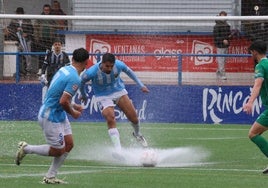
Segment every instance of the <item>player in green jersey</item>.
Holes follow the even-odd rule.
[[[256,144],[266,157],[268,157],[268,141],[261,135],[267,130],[268,130],[268,99],[268,60],[266,56],[267,47],[265,42],[260,40],[257,40],[252,43],[249,48],[250,53],[251,53],[254,60],[257,63],[255,67],[255,80],[251,95],[248,101],[243,107],[244,112],[248,113],[246,114],[252,114],[253,104],[256,98],[260,95],[262,102],[263,105],[265,109],[259,116],[253,124],[250,130],[249,131],[249,139]],[[268,174],[268,168],[266,168],[263,172],[264,174]]]

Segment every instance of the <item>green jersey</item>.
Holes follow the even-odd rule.
[[[266,109],[268,106],[268,59],[266,58],[264,58],[256,65],[255,70],[255,79],[258,78],[262,78],[263,80],[262,86],[260,92],[261,99],[263,104],[265,107]]]

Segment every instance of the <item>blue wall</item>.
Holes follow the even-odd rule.
[[[130,97],[133,101],[139,115],[141,121],[146,122],[186,123],[227,123],[250,124],[254,121],[261,111],[261,101],[259,98],[255,102],[254,110],[252,115],[246,115],[242,110],[243,105],[249,96],[251,87],[247,86],[223,86],[219,87],[215,86],[169,86],[149,85],[150,93],[148,94],[144,94],[138,89],[136,85],[127,85],[127,89]],[[40,84],[0,84],[0,120],[36,120],[39,108],[41,104],[41,96],[42,89]],[[85,110],[79,121],[103,121],[103,118],[97,108],[94,97],[91,92],[89,95],[90,99],[87,104],[84,104]],[[118,121],[126,121],[124,114],[118,109],[116,109],[116,116]],[[74,99],[76,102],[79,94],[77,94]]]

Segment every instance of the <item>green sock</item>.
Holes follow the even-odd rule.
[[[264,137],[260,135],[258,135],[254,136],[252,139],[251,137],[251,141],[255,143],[266,157],[268,157],[268,143]]]

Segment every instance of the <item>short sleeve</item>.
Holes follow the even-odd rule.
[[[264,68],[261,64],[257,64],[255,68],[255,73],[254,77],[257,78],[264,78]]]

